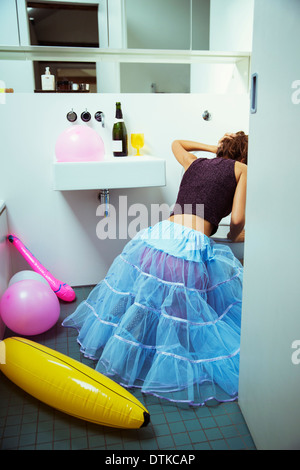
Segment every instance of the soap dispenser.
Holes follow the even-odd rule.
[[[41,76],[42,88],[42,90],[55,90],[55,79],[54,75],[51,75],[50,72],[50,68],[48,67],[46,67],[45,74]]]

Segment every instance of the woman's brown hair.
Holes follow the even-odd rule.
[[[242,130],[232,135],[224,136],[219,145],[216,155],[217,157],[221,157],[228,158],[239,161],[243,163],[247,164],[248,146],[248,136]]]

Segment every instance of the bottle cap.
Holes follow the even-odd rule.
[[[49,67],[46,67],[45,75],[46,73],[46,75],[50,75],[50,71]]]

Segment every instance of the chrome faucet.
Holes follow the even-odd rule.
[[[102,126],[104,129],[105,125],[105,116],[103,112],[101,111],[99,111],[95,113],[95,118],[97,121],[102,123]]]

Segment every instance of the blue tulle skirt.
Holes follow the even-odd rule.
[[[80,304],[74,312],[64,320],[63,326],[76,328],[79,332],[77,340],[84,355],[97,361],[96,369],[126,387],[140,387],[143,392],[173,401],[201,405],[212,399],[222,402],[237,399],[238,387],[242,286],[243,267],[227,246],[216,243],[200,232],[169,221],[163,221],[138,233],[125,247],[120,255],[115,259],[106,276],[92,291],[86,300]]]

